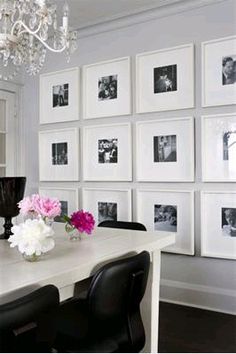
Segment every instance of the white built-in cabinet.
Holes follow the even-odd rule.
[[[16,160],[15,162],[16,156],[15,151],[16,147],[15,144],[16,140],[15,111],[15,94],[1,90],[0,91],[0,177],[9,176],[14,176],[15,172]]]

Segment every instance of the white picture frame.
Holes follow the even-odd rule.
[[[208,257],[228,259],[236,259],[236,227],[233,228],[227,218],[231,218],[231,223],[236,224],[236,191],[202,191],[201,194],[201,256]]]
[[[229,114],[222,114],[202,116],[202,178],[204,182],[236,182],[236,113],[231,113]]]
[[[70,216],[71,214],[79,209],[79,200],[78,189],[76,188],[66,188],[46,187],[40,186],[39,189],[39,195],[44,196],[52,198],[58,198],[61,203],[61,207],[62,211],[61,216],[66,215]],[[54,218],[54,222],[62,223],[63,221],[59,218],[61,217]]]
[[[194,46],[193,43],[149,52],[147,52],[136,55],[136,112],[140,113],[184,109],[194,107]]]
[[[40,181],[79,181],[79,136],[77,128],[64,128],[66,129],[49,130],[39,131],[39,175]]]
[[[136,220],[145,225],[148,231],[161,231],[172,232],[176,234],[176,241],[174,245],[165,248],[164,252],[176,253],[190,255],[194,255],[194,192],[190,190],[189,191],[175,190],[160,190],[138,189],[136,193]]]
[[[146,182],[150,181],[157,182],[194,182],[194,121],[193,117],[181,117],[179,118],[173,118],[144,121],[140,121],[136,123],[136,134],[137,172],[137,180]]]
[[[83,118],[88,119],[106,117],[118,116],[131,114],[131,80],[130,57],[123,57],[83,66]]]
[[[236,77],[232,81],[228,75],[227,80],[223,72],[224,71],[223,64],[225,65],[224,60],[225,59],[232,56],[234,63],[236,59],[236,35],[208,41],[202,43],[202,107],[236,104]],[[233,75],[235,77],[235,71]]]
[[[83,179],[86,181],[132,181],[132,156],[131,133],[131,124],[129,123],[118,124],[85,126],[83,129]]]
[[[132,221],[132,208],[131,193],[131,189],[119,189],[89,188],[82,188],[82,197],[83,209],[88,211],[92,213],[95,219],[97,225],[101,222],[106,220],[123,221]]]
[[[47,124],[63,122],[74,121],[79,120],[79,98],[80,94],[79,92],[80,72],[78,67],[69,69],[50,73],[40,75],[40,124]]]

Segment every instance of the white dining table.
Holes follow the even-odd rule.
[[[146,337],[146,342],[143,352],[157,353],[158,347],[159,294],[160,282],[161,250],[175,242],[175,234],[170,232],[151,232],[105,228],[96,228],[92,235],[85,236],[79,241],[70,241],[65,232],[62,224],[55,224],[55,248],[50,252],[42,256],[40,261],[32,263],[25,261],[17,249],[10,248],[9,242],[5,240],[0,240],[0,303],[7,302],[25,294],[38,287],[48,284],[53,284],[59,288],[61,301],[73,296],[75,284],[77,284],[90,276],[99,265],[121,257],[146,250],[150,253],[151,259],[151,264],[146,292],[141,305],[141,311],[145,329]]]

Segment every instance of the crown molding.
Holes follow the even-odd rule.
[[[110,31],[112,31],[126,27],[129,27],[134,25],[151,21],[164,17],[181,13],[205,6],[214,5],[218,3],[227,1],[229,0],[162,0],[157,7],[153,8],[144,8],[142,12],[134,13],[127,13],[122,16],[114,16],[108,17],[104,19],[100,22],[92,22],[85,26],[75,29],[78,33],[78,39],[83,38],[99,34]]]

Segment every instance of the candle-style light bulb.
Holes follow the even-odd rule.
[[[63,8],[63,29],[66,31],[68,31],[68,23],[69,11],[69,7],[67,2],[65,2]]]

